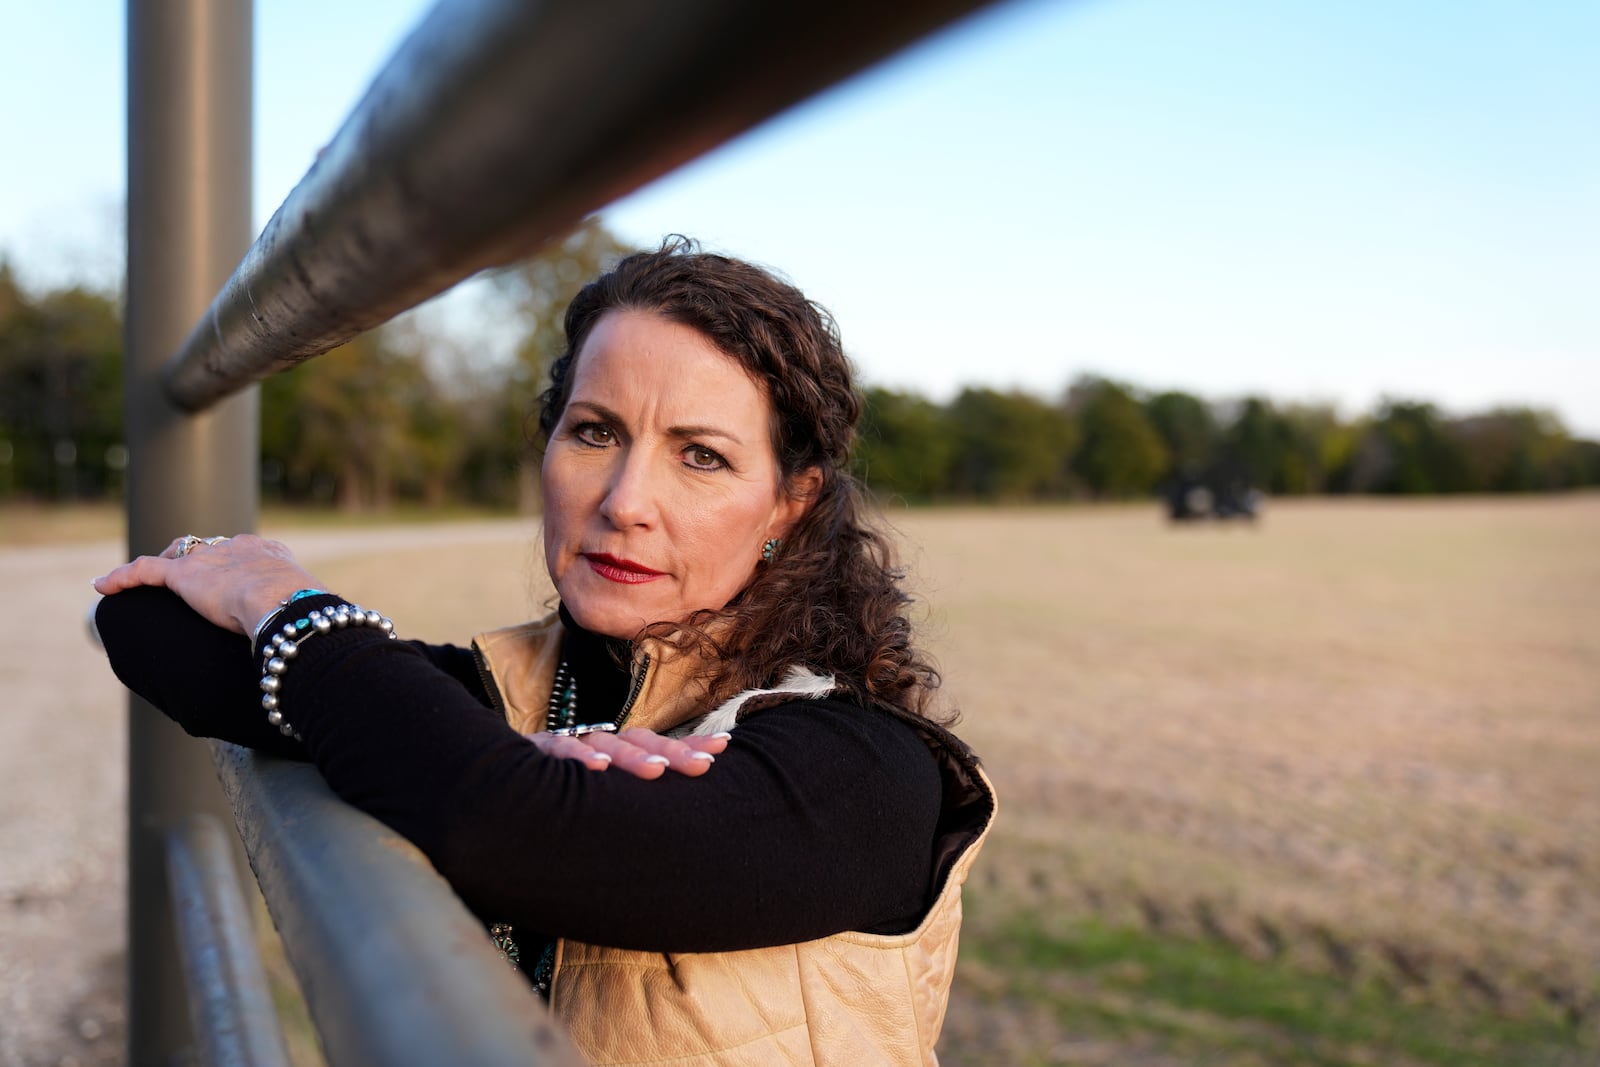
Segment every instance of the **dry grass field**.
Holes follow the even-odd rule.
[[[970,919],[943,1051],[946,1065],[1594,1064],[1600,1019],[1600,495],[1514,500],[1275,502],[1256,526],[1168,527],[1152,507],[894,512],[950,697],[1002,793],[1002,819],[967,895]],[[533,544],[511,523],[441,528],[308,529],[295,539],[326,584],[387,611],[406,635],[446,640],[523,617],[547,598]]]
[[[1128,1044],[1092,1039],[1133,1029],[1151,1058],[1227,1063],[1468,1062],[1470,1042],[1485,1041],[1483,1062],[1534,1062],[1497,1058],[1518,1043],[1591,1044],[1600,983],[1600,497],[1555,500],[1276,504],[1258,527],[1169,528],[1149,510],[906,515],[902,523],[931,601],[950,689],[1002,792],[1005,819],[973,889],[976,937],[998,942],[964,961],[967,1019],[953,1018],[954,1037],[974,1038],[972,1001],[1058,1008],[1019,1032],[990,1034],[964,1062],[1128,1062]],[[1369,1059],[1384,1029],[1322,1034],[1302,1049],[1263,1005],[1236,1004],[1222,988],[1162,992],[1162,978],[1110,974],[1063,984],[1043,966],[1031,991],[1013,972],[1036,962],[1092,962],[1116,931],[1162,935],[1126,943],[1130,967],[1196,969],[1195,981],[1259,960],[1246,978],[1315,998],[1365,990],[1382,1002],[1443,1010],[1388,1024],[1437,1034]],[[1497,1030],[1489,1020],[1560,1020],[1550,1028]],[[1184,960],[1161,957],[1173,938],[1195,946]],[[1350,1002],[1324,1005],[1318,1016],[1365,1010]],[[999,1060],[982,1050],[1017,1041]]]
[[[1432,1062],[1494,1062],[1510,1047],[1560,1063],[1592,1046],[1600,999],[1600,496],[1555,499],[1276,503],[1257,526],[1169,527],[1151,507],[895,513],[951,697],[1001,790],[1004,816],[970,894],[973,920],[946,1056],[956,1062],[1126,1062],[1135,1048],[1147,1063]],[[457,637],[475,621],[515,618],[543,596],[530,548],[485,546],[452,553],[447,566],[427,547],[330,561],[327,580],[388,607],[407,632]],[[1309,1036],[1271,1004],[1233,1003],[1227,989],[1255,982],[1298,1001],[1317,1019],[1358,1018]],[[1137,970],[1199,968],[1199,992],[1162,991],[1159,980],[1089,967],[1099,950]],[[1190,946],[1182,961],[1138,958],[1173,944]],[[1372,1022],[1364,997],[1399,1014]]]

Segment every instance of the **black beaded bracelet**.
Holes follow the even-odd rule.
[[[263,653],[263,675],[259,684],[263,691],[262,706],[267,712],[267,720],[284,735],[303,740],[283,715],[278,694],[290,662],[297,656],[301,645],[315,635],[352,626],[371,626],[385,633],[390,640],[397,638],[392,621],[375,611],[369,611],[357,605],[341,604],[311,610],[303,617],[284,624],[265,646]]]

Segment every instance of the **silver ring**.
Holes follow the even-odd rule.
[[[173,558],[181,558],[185,556],[195,548],[201,546],[213,546],[232,539],[228,536],[218,536],[203,538],[189,533],[181,539]]]
[[[619,727],[613,722],[601,722],[603,723],[585,724],[553,729],[548,732],[554,737],[580,737],[592,733],[616,733]]]

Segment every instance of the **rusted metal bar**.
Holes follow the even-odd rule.
[[[580,1067],[582,1061],[527,981],[496,953],[485,930],[415,847],[376,821],[338,800],[312,766],[274,759],[214,741],[213,756],[256,875],[297,976],[330,1064],[381,1064],[392,1067],[470,1064],[479,1067]]]
[[[605,204],[985,2],[981,0],[760,0],[442,0],[399,48],[332,141],[278,210],[168,368],[168,393],[182,408],[201,410],[245,385],[328,350],[484,268],[510,262]]]
[[[290,1062],[256,942],[254,927],[235,865],[233,837],[214,816],[194,815],[178,823],[167,835],[168,872],[199,1062],[215,1067],[289,1067]]]

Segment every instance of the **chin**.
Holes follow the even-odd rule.
[[[630,610],[620,605],[596,603],[593,598],[562,595],[562,602],[575,621],[586,630],[604,636],[631,640],[649,623],[636,609]]]

